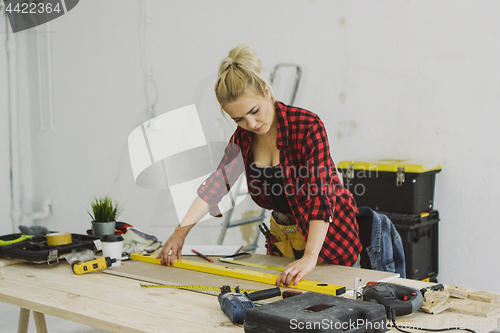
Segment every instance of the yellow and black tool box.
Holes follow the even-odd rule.
[[[32,262],[45,263],[50,263],[54,261],[58,261],[59,256],[75,251],[78,251],[87,249],[94,250],[96,247],[95,241],[99,241],[99,237],[77,234],[71,234],[71,243],[62,245],[47,245],[47,236],[27,236],[19,233],[17,234],[13,234],[0,236],[0,257],[6,257],[14,259],[20,259]]]
[[[344,186],[353,194],[358,206],[367,206],[377,211],[381,211],[406,214],[418,214],[431,211],[434,206],[435,175],[441,171],[441,166],[437,164],[425,164],[403,160],[377,160],[364,162],[356,161],[341,161],[337,166],[339,173],[342,177]]]

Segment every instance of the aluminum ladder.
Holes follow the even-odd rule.
[[[224,241],[228,228],[231,228],[253,223],[263,222],[266,218],[266,214],[267,210],[254,205],[260,209],[260,212],[258,215],[242,219],[231,221],[234,210],[234,206],[226,212],[223,224],[218,238],[217,245],[222,245]],[[302,73],[301,67],[292,63],[278,63],[273,69],[270,75],[270,84],[272,85],[276,77],[277,72],[281,69],[287,67],[295,68],[295,77],[292,92],[288,104],[293,106],[298,89]],[[236,196],[249,195],[245,185],[246,179],[243,173],[235,183],[236,189]],[[257,227],[254,233],[253,242],[243,247],[241,251],[255,252],[258,246],[258,242],[260,231]]]

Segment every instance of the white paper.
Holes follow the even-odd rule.
[[[218,245],[184,245],[182,249],[182,256],[196,256],[196,254],[192,252],[192,248],[193,249],[204,255],[209,256],[227,256],[235,254],[239,252],[242,246]]]

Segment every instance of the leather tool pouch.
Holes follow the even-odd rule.
[[[298,226],[294,219],[290,216],[273,210],[270,221],[270,232],[276,239],[278,241],[272,244],[279,250],[281,256],[294,259],[299,259],[303,256],[305,248],[305,242]]]

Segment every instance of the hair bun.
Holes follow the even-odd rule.
[[[227,66],[234,66],[251,71],[255,73],[260,74],[261,68],[261,60],[257,55],[255,51],[245,44],[242,44],[237,47],[231,50],[228,56],[225,60],[227,60]]]
[[[250,90],[257,95],[266,97],[266,88],[271,86],[260,76],[261,66],[261,61],[254,50],[243,43],[230,51],[228,56],[220,63],[218,77],[214,88],[218,102],[221,106],[227,103],[235,100],[244,93]],[[271,90],[271,95],[274,99],[274,95]]]

